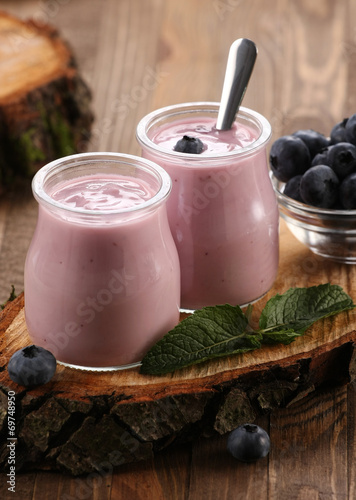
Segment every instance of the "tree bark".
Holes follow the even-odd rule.
[[[40,26],[33,21],[23,21],[0,11],[0,65],[2,69],[0,84],[0,185],[9,185],[18,179],[29,178],[42,166],[51,160],[71,154],[84,151],[89,140],[93,114],[90,108],[91,98],[90,90],[79,73],[75,58],[70,48],[53,27]]]

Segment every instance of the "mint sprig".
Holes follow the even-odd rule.
[[[245,314],[240,307],[227,304],[202,308],[186,318],[167,334],[150,349],[143,359],[140,372],[145,374],[160,375],[197,363],[211,359],[228,355],[237,354],[261,348],[265,344],[274,344],[279,343],[287,345],[303,334],[315,321],[356,307],[351,298],[337,285],[326,284],[307,288],[292,288],[283,294],[272,297],[267,303],[261,314],[258,329],[251,328],[250,321],[252,306],[248,307]]]
[[[351,309],[355,307],[351,298],[337,285],[326,284],[307,288],[291,288],[282,295],[278,294],[269,300],[266,305],[261,314],[259,325],[260,330],[263,334],[263,342],[278,343],[280,338],[287,337],[283,341],[284,344],[290,343],[297,336],[301,335],[317,320]]]

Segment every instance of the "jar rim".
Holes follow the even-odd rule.
[[[183,113],[210,112],[218,113],[220,102],[200,101],[202,102],[190,102],[172,105],[163,107],[149,113],[142,118],[138,124],[136,130],[136,138],[140,145],[157,154],[167,156],[173,159],[203,162],[206,160],[210,162],[220,161],[234,157],[241,157],[253,154],[258,150],[265,146],[271,137],[272,131],[270,123],[264,116],[257,112],[246,107],[241,106],[236,116],[249,121],[254,124],[258,124],[260,129],[260,133],[256,140],[247,146],[235,150],[222,153],[206,153],[203,155],[191,154],[165,150],[159,145],[153,142],[149,137],[147,133],[151,126],[159,123],[159,121],[170,116],[179,115]]]
[[[172,186],[172,182],[168,173],[160,166],[150,160],[133,155],[121,153],[109,152],[88,152],[70,155],[62,158],[57,159],[45,165],[37,171],[32,180],[32,191],[34,196],[38,202],[43,204],[49,208],[56,208],[71,214],[84,215],[89,217],[102,216],[107,217],[133,213],[151,210],[164,201],[170,193]],[[154,175],[159,184],[158,190],[152,197],[138,205],[126,208],[114,208],[105,210],[85,209],[78,207],[72,207],[54,199],[45,189],[45,185],[52,175],[58,174],[73,168],[97,163],[101,164],[104,162],[108,164],[115,163],[143,170],[148,174]],[[70,178],[77,179],[81,177],[80,173]],[[100,174],[99,168],[95,173]]]

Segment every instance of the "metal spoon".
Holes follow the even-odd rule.
[[[230,129],[244,96],[254,65],[257,55],[257,47],[251,40],[245,38],[234,41],[230,48],[228,58],[219,111],[216,125],[216,129],[221,130],[226,130]]]

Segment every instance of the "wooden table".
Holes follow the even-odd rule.
[[[36,0],[2,0],[1,9],[22,17],[34,16],[38,21],[54,23],[73,47],[83,75],[93,92],[96,118],[89,150],[112,151],[139,154],[134,132],[136,124],[143,115],[157,107],[192,100],[219,100],[228,49],[234,38],[249,37],[256,42],[260,54],[243,104],[264,114],[273,126],[273,138],[300,128],[313,128],[328,134],[333,124],[356,111],[356,4],[350,0],[331,2],[324,0],[282,0],[275,2],[236,0],[119,0],[55,0],[40,2]],[[271,434],[272,448],[269,457],[251,465],[239,463],[226,454],[226,438],[200,439],[188,445],[177,445],[173,451],[159,453],[154,460],[122,466],[117,471],[77,478],[47,472],[16,474],[16,494],[7,491],[6,476],[0,476],[0,497],[26,499],[133,499],[176,500],[180,499],[275,500],[343,500],[356,498],[356,449],[355,386],[351,384],[342,387],[328,388],[308,396],[291,407],[261,418],[257,422]],[[37,208],[29,190],[4,196],[0,201],[0,304],[7,298],[12,283],[19,292],[23,287],[23,271],[25,255],[36,223]],[[295,242],[303,253],[303,281],[315,286],[315,276],[326,263]],[[349,272],[346,265],[327,268],[334,283]]]

